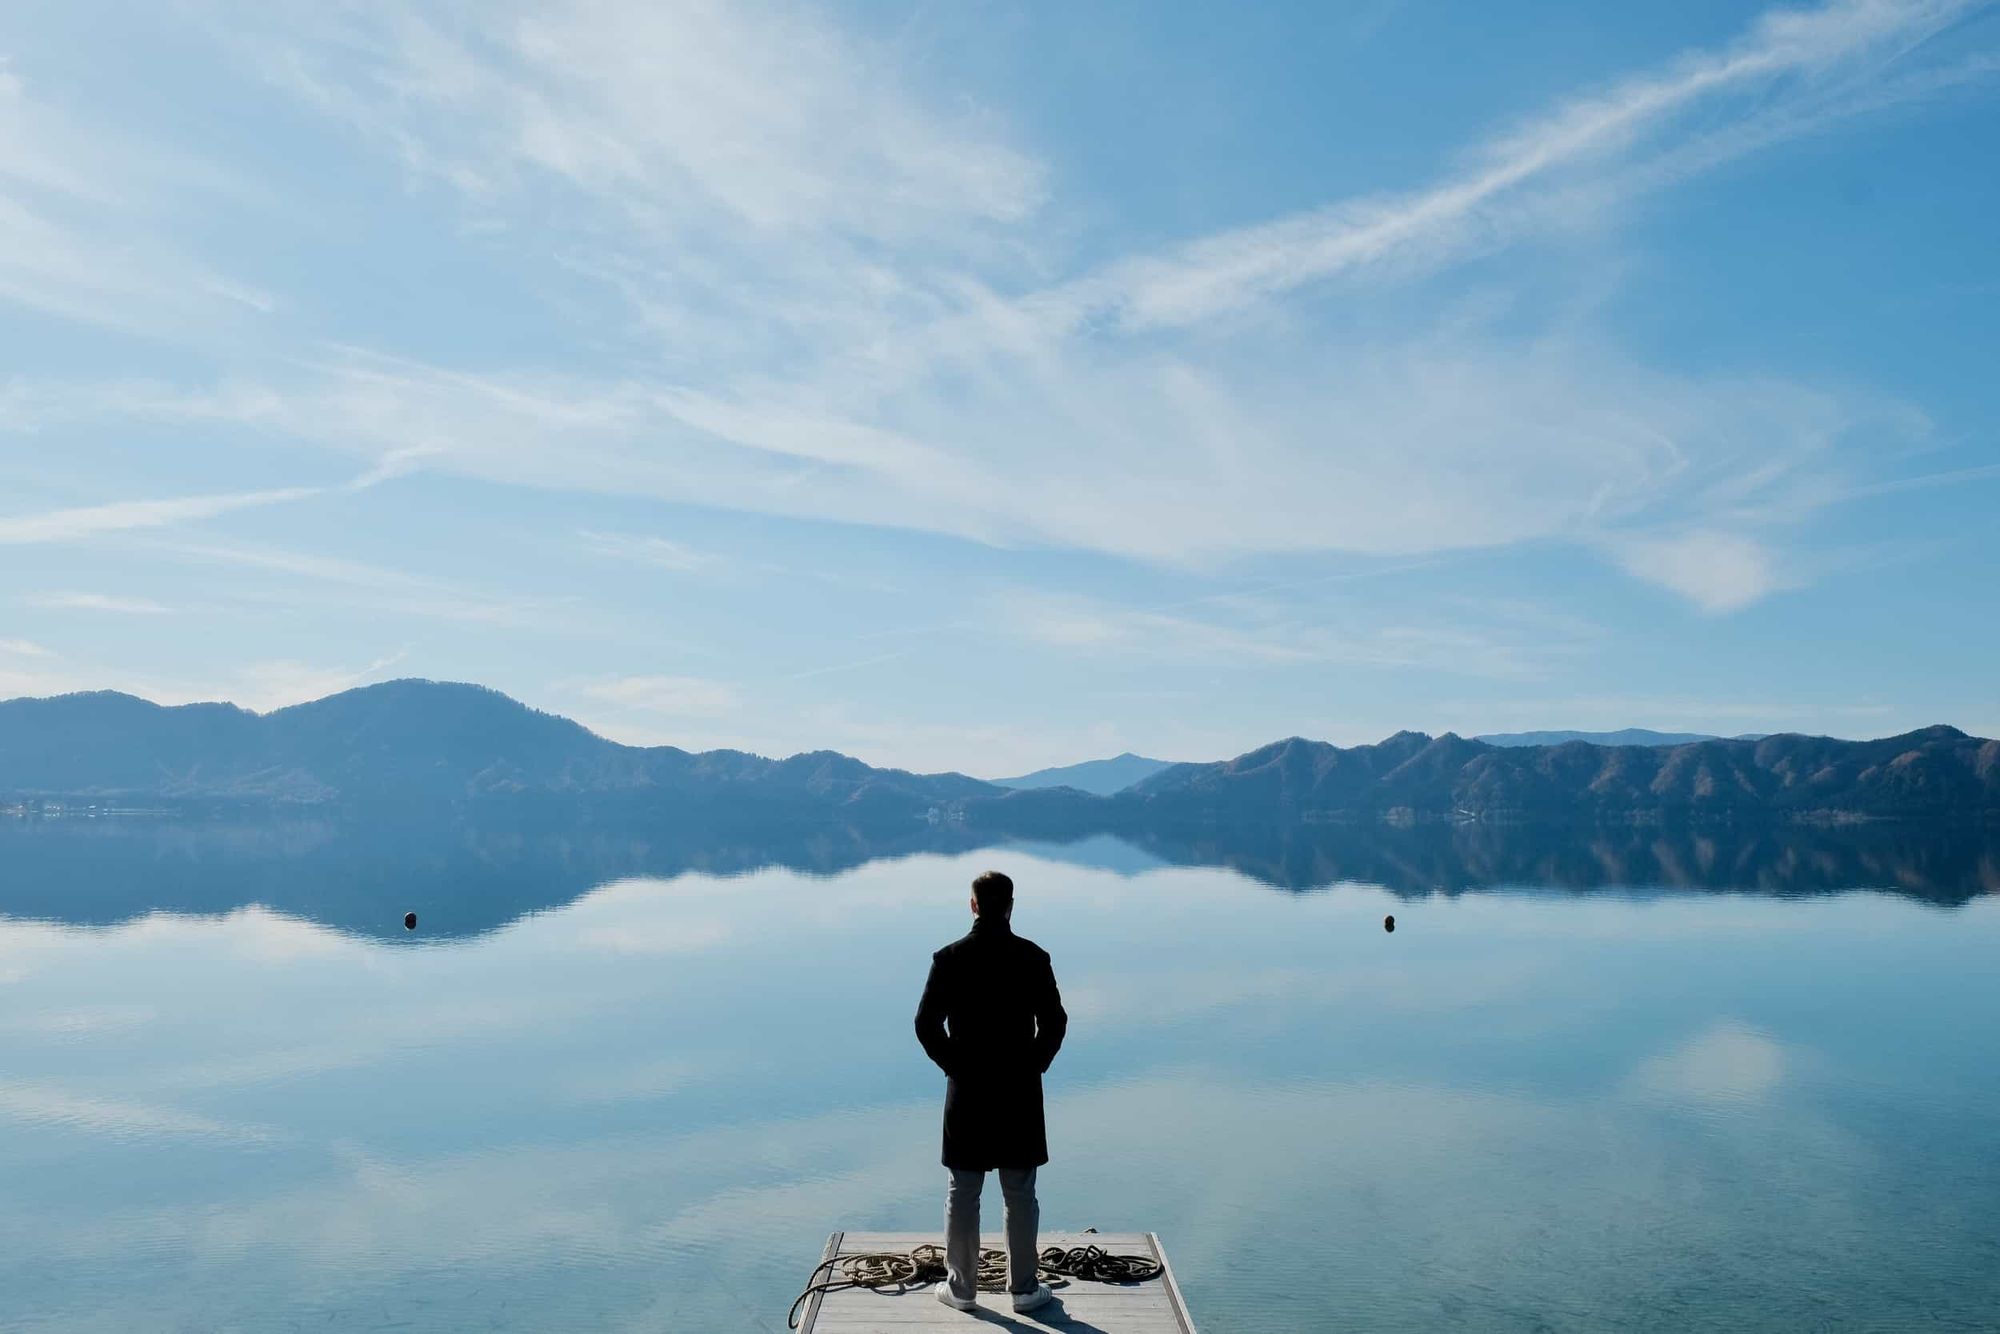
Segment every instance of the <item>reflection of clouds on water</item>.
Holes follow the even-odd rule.
[[[1657,1141],[1591,1103],[1441,1087],[1235,1083],[1207,1069],[1179,1069],[1069,1093],[1051,1100],[1056,1160],[1043,1174],[1044,1216],[1052,1226],[1165,1227],[1180,1269],[1211,1276],[1262,1251],[1272,1235],[1292,1235],[1275,1280],[1315,1284],[1311,1291],[1366,1292],[1372,1267],[1397,1264],[1399,1282],[1350,1315],[1365,1327],[1436,1315],[1434,1292],[1446,1284],[1484,1294],[1461,1315],[1474,1324],[1587,1281],[1637,1295],[1675,1282],[1691,1243],[1728,1278],[1730,1252],[1765,1229],[1796,1224],[1846,1226],[1865,1182],[1833,1183],[1808,1202],[1768,1190],[1793,1171],[1759,1172],[1764,1136],[1716,1156]],[[783,1302],[827,1232],[839,1227],[935,1230],[941,1205],[935,1107],[927,1102],[794,1118],[771,1115],[681,1136],[671,1129],[591,1143],[497,1145],[430,1158],[394,1158],[350,1147],[324,1160],[312,1179],[269,1191],[249,1180],[200,1203],[201,1226],[177,1229],[167,1211],[126,1216],[119,1226],[200,1266],[241,1273],[248,1293],[270,1284],[323,1300],[415,1281],[446,1267],[505,1286],[530,1311],[581,1273],[640,1265],[675,1292],[705,1274],[768,1306]],[[1229,1327],[1231,1292],[1196,1279],[1204,1312]],[[1703,1231],[1663,1248],[1657,1230],[1668,1217]],[[1734,1263],[1746,1275],[1756,1262],[1748,1253]]]
[[[30,1125],[123,1139],[177,1138],[215,1139],[243,1143],[265,1143],[279,1136],[263,1127],[228,1123],[166,1106],[91,1096],[50,1084],[8,1081],[0,1083],[0,1116]]]
[[[1364,1005],[1377,1012],[1453,1011],[1521,996],[1531,985],[1537,971],[1510,960],[1495,959],[1473,962],[1446,975],[1389,964],[1356,965],[1344,962],[1337,968],[1294,966],[1236,969],[1218,968],[1098,975],[1086,984],[1065,990],[1065,1006],[1073,1019],[1088,1023],[1155,1026],[1233,1007],[1251,1005]]]
[[[499,1037],[511,1039],[557,1028],[576,1011],[565,997],[538,994],[466,997],[413,995],[404,987],[344,998],[340,1005],[317,1011],[285,1009],[299,1001],[269,998],[274,1010],[267,1023],[232,1025],[233,1041],[216,1042],[213,1051],[176,1059],[164,1053],[144,1070],[160,1087],[219,1091],[275,1084],[379,1066],[412,1065],[456,1046]]]
[[[1785,1080],[1789,1063],[1786,1049],[1769,1037],[1734,1021],[1724,1021],[1668,1051],[1647,1059],[1635,1070],[1628,1086],[1636,1093],[1672,1101],[1717,1104],[1761,1103],[1769,1099]]]
[[[466,950],[401,950],[256,908],[210,918],[154,915],[106,928],[0,921],[0,956],[22,960],[26,994],[14,997],[12,1020],[0,1025],[0,1037],[66,1029],[76,1052],[92,1053],[94,1080],[149,1095],[209,1094],[409,1060],[467,1042],[560,1029],[589,998],[572,989],[498,984],[513,965]],[[137,996],[126,1003],[105,1002],[104,997]]]
[[[1206,1328],[1266,1328],[1271,1291],[1299,1293],[1300,1328],[1334,1310],[1357,1328],[1494,1328],[1527,1311],[1577,1327],[1605,1308],[1666,1314],[1696,1272],[1718,1292],[1814,1323],[1798,1292],[1843,1292],[1863,1240],[1876,1270],[1912,1265],[1893,1210],[1994,1183],[1977,1163],[1926,1194],[1896,1175],[1937,1136],[1884,1145],[1841,1121],[1838,1076],[1877,1054],[1840,1021],[1878,1006],[1888,967],[1861,974],[1802,1019],[1794,1001],[1864,941],[1873,958],[1922,958],[1926,984],[1979,996],[1995,920],[1974,906],[1951,922],[1896,900],[1574,900],[1505,895],[1400,905],[1397,935],[1381,933],[1382,893],[1362,886],[1306,900],[1251,890],[1230,876],[1178,868],[1127,876],[987,850],[961,857],[917,856],[835,880],[782,872],[615,881],[565,907],[437,948],[349,937],[259,909],[90,929],[0,920],[0,959],[27,969],[0,1031],[0,1114],[35,1133],[0,1137],[0,1289],[69,1330],[261,1327],[273,1309],[328,1327],[505,1328],[782,1328],[783,1306],[833,1228],[936,1229],[941,1208],[937,1077],[908,1029],[929,951],[963,929],[969,875],[992,862],[1019,875],[1024,929],[1053,949],[1073,1017],[1072,1043],[1049,1080],[1052,1164],[1042,1178],[1049,1225],[1162,1230]]]
[[[312,1156],[308,1180],[211,1177],[196,1200],[36,1225],[0,1201],[0,1237],[20,1237],[34,1253],[120,1265],[136,1252],[232,1276],[223,1290],[186,1314],[199,1325],[226,1324],[233,1309],[247,1317],[279,1295],[309,1307],[421,1282],[446,1270],[479,1285],[506,1310],[564,1309],[579,1274],[633,1266],[655,1292],[682,1294],[705,1274],[724,1271],[735,1284],[750,1264],[768,1316],[781,1328],[784,1296],[832,1227],[878,1207],[886,1192],[931,1205],[935,1194],[935,1109],[926,1106],[752,1122],[682,1135],[665,1126],[649,1134],[582,1143],[487,1146],[430,1157],[394,1157],[342,1143]],[[107,1320],[106,1327],[153,1328],[157,1305]],[[546,1316],[525,1320],[525,1328],[572,1327]],[[669,1323],[668,1328],[721,1326]]]
[[[105,927],[0,918],[0,966],[17,982],[42,965],[86,956],[93,962],[124,955],[184,952],[199,954],[204,960],[224,959],[290,966],[305,960],[337,960],[347,967],[365,964],[373,952],[370,943],[332,928],[254,905],[214,917],[157,912]]]
[[[677,1059],[638,1062],[606,1072],[579,1072],[551,1091],[557,1098],[576,1103],[612,1103],[630,1100],[649,1100],[686,1088],[701,1081],[705,1075],[694,1062]]]
[[[535,938],[546,948],[561,948],[566,944],[581,950],[620,954],[653,955],[705,951],[724,942],[734,933],[734,923],[724,914],[729,905],[703,891],[714,882],[690,876],[685,881],[623,880],[600,888],[560,910],[536,918]],[[519,922],[505,929],[510,932],[521,929]]]
[[[296,917],[277,913],[259,906],[250,906],[216,917],[196,917],[158,912],[115,927],[91,931],[114,949],[189,949],[246,961],[290,966],[305,960],[339,960],[349,964],[363,961],[371,952],[366,943],[345,933]],[[97,943],[86,936],[81,943],[93,948]]]
[[[1680,940],[1710,938],[1756,940],[1794,928],[1801,912],[1799,902],[1750,896],[1665,896],[1608,889],[1582,895],[1496,889],[1486,893],[1461,895],[1449,900],[1454,929],[1508,937],[1589,941],[1643,938]],[[1858,891],[1841,899],[1842,912],[1821,914],[1814,923],[1818,931],[1867,938],[1883,924],[1908,920],[1908,904],[1886,896]],[[2000,900],[1991,911],[2000,916]]]
[[[701,951],[723,942],[733,933],[727,923],[711,921],[687,923],[649,923],[642,926],[606,924],[584,927],[574,937],[576,944],[583,948],[618,954],[658,955]]]
[[[135,1028],[155,1022],[160,1015],[156,1006],[135,1004],[107,1004],[19,1012],[0,1017],[0,1034],[42,1035],[46,1037],[63,1038]]]

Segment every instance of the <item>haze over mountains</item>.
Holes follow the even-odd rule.
[[[524,795],[582,798],[635,795],[776,809],[881,803],[894,810],[994,792],[990,785],[955,774],[921,776],[873,767],[834,751],[808,752],[777,761],[729,749],[694,754],[674,747],[633,747],[606,740],[571,720],[538,711],[482,686],[399,679],[260,715],[226,703],[162,707],[128,695],[106,692],[0,702],[0,791],[128,798],[259,800],[290,804],[364,800],[443,800]]]
[[[1671,746],[1726,739],[1714,734],[1661,732],[1643,728],[1628,728],[1612,731],[1578,731],[1562,730],[1485,734],[1477,735],[1474,740],[1505,747],[1558,745],[1578,741],[1604,746]],[[1758,740],[1768,734],[1748,733],[1727,739]]]
[[[1167,764],[1108,797],[1066,786],[1016,789],[960,775],[883,770],[829,750],[772,760],[738,751],[625,746],[479,686],[407,680],[366,687],[263,715],[220,703],[167,707],[109,692],[0,702],[0,795],[15,803],[64,799],[119,803],[216,801],[300,806],[428,801],[481,802],[533,799],[742,820],[826,820],[895,827],[916,819],[1031,832],[1068,833],[1208,822],[1271,823],[1514,821],[1810,820],[1909,818],[2000,822],[2000,745],[1942,725],[1872,742],[1785,735],[1661,745],[1498,745],[1457,736],[1402,732],[1372,745],[1344,747],[1293,737],[1215,764]],[[1085,776],[1108,784],[1118,771],[1099,769]]]
[[[989,780],[1000,787],[1028,790],[1066,786],[1101,796],[1115,795],[1175,763],[1126,752],[1115,757],[1041,769],[1025,775]],[[1511,733],[1481,734],[1473,739],[1492,745],[1506,747],[1558,745],[1577,740],[1600,746],[1669,746],[1724,739],[1713,734],[1660,732],[1641,728],[1628,728],[1615,731],[1535,731]],[[1756,740],[1767,734],[1743,734],[1734,739]]]
[[[1942,725],[1869,742],[1784,734],[1756,740],[1714,740],[1678,746],[1600,746],[1578,741],[1555,746],[1499,747],[1457,736],[1402,732],[1374,745],[1343,748],[1294,737],[1217,764],[1176,766],[1144,780],[1115,800],[1143,804],[1150,818],[1324,820],[1377,819],[1398,822],[1463,819],[1623,821],[1677,818],[1753,819],[1952,818],[1991,820],[2000,816],[2000,744]]]
[[[1101,796],[1112,795],[1170,766],[1175,762],[1149,758],[1126,752],[1115,757],[1044,769],[1016,777],[991,780],[996,786],[1026,790],[1057,787],[1068,787]]]

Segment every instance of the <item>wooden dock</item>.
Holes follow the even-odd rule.
[[[801,1314],[800,1334],[964,1334],[984,1330],[1044,1331],[1063,1330],[1089,1334],[1194,1334],[1194,1327],[1157,1238],[1153,1233],[1102,1233],[1044,1231],[1039,1243],[1042,1248],[1095,1245],[1113,1253],[1144,1255],[1160,1261],[1163,1271],[1159,1278],[1135,1284],[1110,1284],[1077,1279],[1053,1288],[1056,1300],[1037,1310],[1016,1315],[1006,1293],[980,1293],[978,1311],[961,1313],[937,1301],[933,1283],[902,1290],[847,1289],[813,1296]],[[938,1233],[835,1232],[829,1237],[821,1262],[840,1255],[908,1251],[921,1244],[942,1244]],[[1001,1234],[982,1234],[982,1248],[1005,1248]]]

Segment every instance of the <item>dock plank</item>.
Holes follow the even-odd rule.
[[[890,1334],[962,1334],[982,1328],[1021,1331],[1071,1330],[1077,1334],[1195,1334],[1170,1268],[1160,1278],[1137,1284],[1107,1284],[1078,1279],[1055,1288],[1056,1300],[1040,1310],[1016,1315],[1006,1295],[982,1293],[978,1312],[958,1312],[936,1301],[934,1284],[899,1292],[849,1289],[817,1296],[802,1313],[800,1334],[858,1334],[872,1329]],[[1115,1253],[1145,1255],[1166,1262],[1156,1235],[1136,1232],[1096,1233],[1045,1230],[1038,1241],[1042,1248],[1095,1245]],[[921,1244],[942,1244],[939,1233],[837,1232],[830,1237],[822,1258],[873,1252],[906,1252]],[[998,1234],[982,1234],[982,1247],[1004,1250],[1004,1238]]]

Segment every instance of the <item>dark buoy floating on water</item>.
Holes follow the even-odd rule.
[[[412,931],[416,928],[417,922],[417,915],[414,911],[405,913],[403,923],[406,929]]]
[[[1396,918],[1392,915],[1388,915],[1384,917],[1383,926],[1385,932],[1392,933],[1396,930]],[[406,922],[413,922],[414,916],[413,914],[410,919],[406,919]]]

